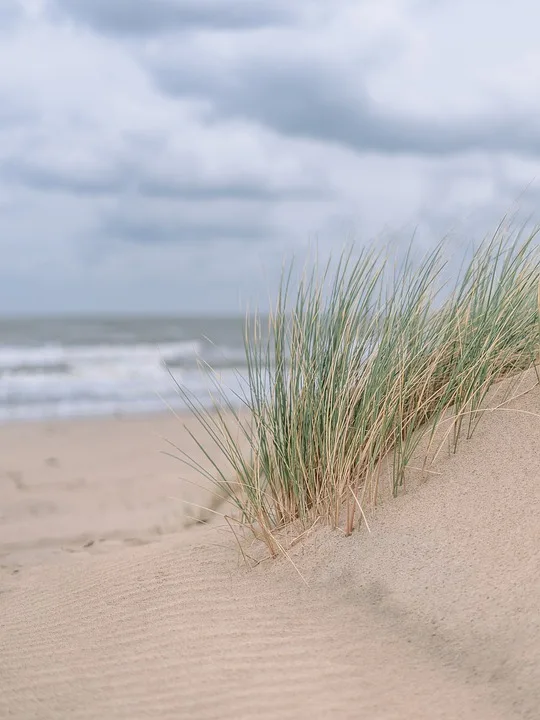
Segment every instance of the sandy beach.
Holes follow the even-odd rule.
[[[540,720],[540,95],[539,4],[393,0],[0,0],[0,720]]]
[[[197,506],[212,503],[210,489],[193,486],[179,462],[161,453],[168,448],[164,437],[185,448],[190,437],[172,415],[15,424],[0,426],[0,717],[29,718],[371,718],[384,720],[473,718],[484,720],[537,718],[540,705],[540,597],[539,554],[540,522],[540,394],[538,386],[501,410],[485,415],[474,436],[454,455],[443,454],[430,478],[395,500],[385,501],[370,517],[370,526],[347,538],[338,532],[320,528],[292,549],[289,561],[282,559],[247,568],[219,519],[207,526],[189,524]],[[188,507],[175,497],[191,499]]]
[[[170,455],[180,455],[173,444],[187,451],[199,462],[205,458],[185,430],[200,431],[194,418],[167,413],[156,415],[6,424],[0,426],[0,475],[1,479],[0,564],[4,573],[17,572],[28,566],[61,559],[67,554],[104,552],[125,545],[139,545],[154,541],[212,516],[202,508],[212,508],[216,501],[214,489],[204,478]]]

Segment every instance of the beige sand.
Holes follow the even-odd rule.
[[[180,510],[168,497],[175,492],[180,472],[170,459],[158,455],[164,433],[185,443],[185,437],[171,418],[4,427],[0,431],[2,461],[0,542],[4,547],[0,611],[0,718],[364,718],[385,720],[538,718],[540,705],[540,418],[540,393],[538,387],[503,410],[485,417],[473,440],[463,445],[458,455],[440,461],[440,474],[397,500],[385,503],[370,520],[371,535],[364,529],[349,539],[325,530],[314,532],[304,544],[295,546],[291,558],[308,583],[306,587],[289,561],[267,562],[247,571],[226,534],[217,527],[182,531]]]
[[[179,454],[166,440],[186,450],[199,462],[205,458],[184,429],[198,430],[198,424],[192,418],[178,418],[168,414],[145,417],[100,419],[4,425],[0,427],[0,570],[17,570],[39,561],[61,559],[67,553],[105,552],[117,546],[148,543],[212,515],[197,506],[212,507],[216,504],[215,490],[209,482],[166,453]]]

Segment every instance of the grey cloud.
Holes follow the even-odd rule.
[[[471,243],[471,234],[474,242],[478,242],[485,233],[489,234],[497,227],[503,216],[507,217],[507,223],[511,223],[514,229],[521,227],[529,228],[534,225],[540,198],[540,188],[531,185],[524,189],[522,185],[501,177],[497,182],[493,196],[481,202],[477,202],[473,209],[465,201],[452,207],[439,206],[436,201],[437,183],[432,192],[433,202],[426,202],[422,211],[419,215],[419,223],[429,230],[433,238],[448,233],[463,245]],[[471,231],[479,228],[483,234],[477,236]],[[439,182],[438,187],[444,193],[444,184]]]
[[[287,9],[287,4],[275,1],[257,0],[187,0],[50,0],[50,7],[57,14],[68,15],[76,21],[91,27],[101,32],[117,35],[143,36],[175,30],[203,28],[218,29],[242,29],[262,27],[285,23],[291,19],[291,11]]]
[[[288,136],[338,144],[359,151],[393,154],[444,155],[473,151],[507,151],[536,155],[540,153],[540,129],[532,119],[513,115],[511,110],[505,114],[446,119],[415,117],[387,111],[373,102],[361,87],[354,92],[348,91],[344,79],[319,67],[246,64],[219,73],[179,70],[169,67],[154,68],[154,76],[159,87],[171,95],[206,98],[212,102],[214,117],[248,119]]]
[[[248,202],[290,202],[329,199],[329,190],[313,185],[273,187],[262,180],[224,180],[220,182],[200,180],[195,182],[149,172],[143,167],[112,162],[112,167],[90,172],[79,169],[56,169],[53,164],[45,165],[22,159],[10,159],[0,164],[0,179],[42,192],[61,193],[94,197],[131,193],[147,199],[162,199],[196,201],[228,200]]]
[[[0,7],[0,34],[3,32],[11,31],[13,27],[24,15],[21,5],[17,0],[2,0]]]
[[[34,125],[36,121],[35,113],[31,112],[24,104],[21,98],[15,101],[6,93],[2,93],[0,88],[0,128],[10,128],[14,127],[18,129]]]
[[[144,180],[136,185],[139,193],[147,197],[153,197],[162,199],[201,200],[228,200],[274,202],[279,201],[286,201],[323,200],[329,198],[329,193],[321,188],[311,187],[288,187],[274,188],[260,184],[239,183],[235,182],[220,184],[196,184],[180,183],[168,180]]]
[[[90,174],[79,171],[73,172],[59,169],[52,166],[42,166],[22,160],[10,160],[0,165],[0,178],[9,182],[14,182],[35,190],[47,192],[63,192],[68,194],[97,196],[102,195],[108,195],[117,191],[119,186],[119,178],[106,172]]]
[[[101,226],[101,233],[114,239],[136,244],[144,244],[148,245],[165,243],[186,244],[214,243],[221,241],[240,241],[245,242],[266,240],[269,236],[268,229],[261,224],[254,225],[219,222],[186,220],[179,219],[174,221],[139,219],[118,214],[110,216],[104,220]]]

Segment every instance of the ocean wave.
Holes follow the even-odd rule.
[[[0,379],[2,376],[9,377],[24,375],[47,374],[69,374],[71,371],[71,366],[65,363],[45,364],[34,363],[32,364],[23,364],[5,368],[0,368]]]
[[[169,355],[164,363],[171,368],[189,368],[197,366],[207,366],[213,369],[220,369],[234,368],[245,364],[246,358],[245,350],[243,348],[219,347],[204,347],[200,353],[195,357],[184,354],[178,355]]]
[[[163,410],[170,406],[181,409],[187,408],[183,391],[204,406],[210,406],[215,395],[215,385],[209,374],[202,371],[170,372],[163,368],[153,376],[141,373],[137,376],[123,379],[98,377],[93,378],[50,374],[46,373],[15,377],[10,383],[0,382],[0,420],[30,419],[125,413],[140,413]],[[243,397],[245,388],[245,371],[241,369],[217,372],[225,397],[234,404],[238,404],[239,397]]]
[[[161,345],[144,344],[71,346],[57,345],[53,344],[33,347],[17,346],[6,346],[0,347],[0,370],[7,371],[23,367],[30,368],[34,367],[43,368],[51,366],[61,366],[76,367],[82,364],[87,364],[93,366],[106,363],[126,366],[130,365],[153,364],[161,362],[167,362],[169,358],[175,358],[196,357],[201,350],[201,343],[197,341],[169,343]]]
[[[206,346],[199,341],[153,344],[76,346],[46,345],[39,347],[0,346],[0,420],[44,418],[102,414],[156,411],[171,405],[182,408],[185,404],[177,384],[204,404],[210,403],[209,391],[214,385],[207,369],[212,366],[224,382],[224,386],[231,384],[230,400],[234,401],[240,387],[236,369],[245,364],[243,353],[237,348]]]

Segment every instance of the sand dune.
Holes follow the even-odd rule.
[[[436,469],[441,473],[398,499],[385,502],[370,519],[371,534],[364,529],[349,538],[320,529],[294,548],[291,557],[307,584],[288,561],[265,562],[250,570],[241,563],[231,539],[217,527],[156,535],[148,545],[111,547],[101,553],[94,544],[76,554],[57,551],[54,556],[19,554],[20,573],[3,572],[0,599],[0,717],[31,718],[372,718],[384,720],[472,718],[484,720],[537,718],[540,705],[540,418],[540,392],[538,387],[501,410],[485,416],[472,440],[463,444],[457,455],[441,459]],[[152,483],[162,509],[172,481],[147,446],[133,442],[130,462]],[[125,528],[135,537],[147,537],[149,524],[164,521],[159,508],[148,500],[148,515],[125,512]],[[96,507],[89,505],[77,515],[85,534],[106,529]],[[20,428],[3,428],[0,437],[13,446]],[[110,441],[100,436],[96,420],[93,451]],[[45,536],[37,516],[31,538]],[[56,497],[59,488],[42,489],[43,497]],[[15,543],[13,523],[2,539]],[[112,484],[120,465],[110,464]],[[88,475],[90,456],[80,460]],[[4,564],[14,561],[13,548]]]

